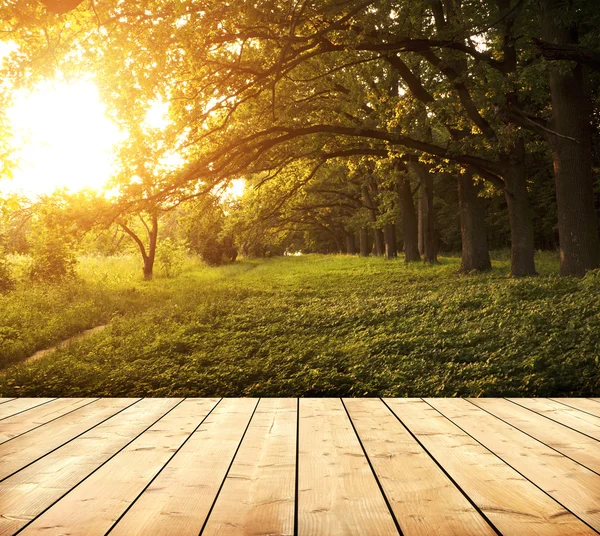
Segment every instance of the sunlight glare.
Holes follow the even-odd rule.
[[[39,84],[33,92],[23,92],[17,95],[13,107],[7,112],[14,134],[11,143],[16,151],[19,164],[12,179],[0,180],[0,193],[18,191],[30,196],[50,193],[59,188],[67,188],[73,192],[86,188],[102,190],[115,169],[113,149],[116,143],[123,140],[124,134],[107,118],[96,87],[91,81],[80,80],[75,82],[48,82]]]

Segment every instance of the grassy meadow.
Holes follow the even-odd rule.
[[[437,266],[343,256],[304,256],[242,261],[215,269],[189,259],[177,277],[143,281],[136,257],[81,258],[76,280],[56,285],[21,285],[16,291],[0,296],[0,392],[1,396],[525,396],[600,395],[600,272],[590,272],[583,280],[557,276],[558,262],[555,254],[539,253],[536,260],[540,276],[515,280],[508,276],[509,260],[504,252],[495,256],[493,271],[482,275],[458,275],[460,258],[444,257]],[[91,327],[107,324],[109,328],[27,365],[17,363],[40,349],[47,347]],[[18,272],[20,259],[13,260]]]

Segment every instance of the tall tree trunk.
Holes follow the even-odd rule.
[[[394,224],[385,224],[383,230],[385,245],[385,258],[389,260],[397,257],[397,253],[396,240],[394,229]]]
[[[381,229],[375,227],[377,216],[376,208],[366,184],[362,189],[364,204],[368,210],[370,222],[373,224],[374,234],[374,254],[381,257],[384,253],[384,244],[383,233]]]
[[[479,189],[474,183],[472,169],[467,168],[463,174],[459,174],[458,181],[458,190],[462,245],[462,253],[461,272],[469,272],[474,270],[483,271],[491,269],[491,262],[489,254],[484,212],[477,195]]]
[[[362,257],[367,257],[369,254],[369,239],[368,230],[365,228],[361,228],[359,233],[360,255]]]
[[[331,233],[335,242],[336,247],[336,251],[338,254],[343,252],[344,250],[343,243],[341,239],[340,235],[338,232],[332,231]]]
[[[423,250],[422,250],[424,262],[431,263],[437,262],[437,242],[435,230],[435,213],[433,203],[433,176],[422,162],[411,162],[411,166],[414,170],[419,178],[421,195],[420,194],[421,207]]]
[[[505,183],[504,192],[508,207],[511,235],[511,275],[518,277],[536,274],[534,259],[534,231],[526,182],[525,153],[524,139],[520,137],[512,152],[504,157],[508,162],[503,178]]]
[[[143,275],[145,280],[151,280],[153,276],[153,269],[156,253],[158,229],[158,216],[151,216],[151,226],[148,225],[140,215],[140,218],[147,232],[148,238],[148,247],[147,249],[140,237],[124,222],[117,222],[120,226],[130,237],[136,244],[140,251],[143,261],[143,267],[142,265]]]
[[[404,242],[404,256],[405,262],[420,261],[420,256],[418,246],[418,223],[412,193],[410,182],[407,176],[402,177],[404,178],[400,178],[398,185],[398,194],[400,201]]]
[[[155,259],[157,245],[158,225],[158,218],[155,216],[151,216],[151,226],[147,228],[149,241],[148,244],[148,254],[144,258],[144,264],[143,271],[145,280],[151,280],[153,277],[153,270]]]
[[[377,256],[383,256],[385,248],[384,247],[384,237],[382,229],[378,228],[374,228],[374,238],[375,236],[374,243],[375,247],[374,254]]]
[[[556,185],[561,275],[583,276],[586,271],[600,267],[600,241],[594,204],[594,196],[591,147],[591,103],[584,86],[584,73],[581,65],[561,62],[556,62],[550,66],[550,86],[552,101],[552,120],[551,129],[559,135],[550,134]],[[561,0],[539,0],[542,8],[545,39],[552,43],[562,45],[576,45],[578,41],[576,28],[562,21],[568,21],[569,3]]]
[[[345,234],[346,240],[346,253],[349,255],[355,255],[356,253],[355,240],[354,234],[350,232],[346,232]]]
[[[420,254],[423,255],[425,250],[424,241],[424,222],[425,218],[424,211],[425,210],[424,205],[425,203],[423,190],[419,188],[419,194],[417,204],[418,226],[418,249]]]

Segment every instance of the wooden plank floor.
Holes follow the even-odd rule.
[[[457,536],[528,535],[582,536],[600,533],[600,399],[74,399],[0,399],[0,534],[87,535],[302,535],[453,535]]]

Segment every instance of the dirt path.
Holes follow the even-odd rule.
[[[14,364],[10,365],[6,368],[10,368],[11,366],[30,363],[36,361],[61,348],[68,346],[73,343],[80,341],[94,334],[104,330],[109,325],[105,324],[106,325],[100,325],[90,329],[85,330],[49,348],[37,351],[32,355],[24,360]],[[3,370],[0,374],[5,374],[7,369]]]

